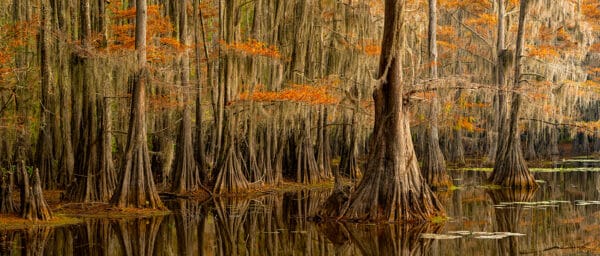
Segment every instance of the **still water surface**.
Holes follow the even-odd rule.
[[[316,224],[305,218],[313,215],[330,191],[303,191],[281,194],[268,194],[250,199],[212,199],[206,203],[183,200],[165,202],[174,213],[166,216],[132,219],[86,219],[82,224],[53,228],[36,228],[28,230],[0,231],[0,255],[462,255],[600,255],[600,172],[577,169],[577,171],[541,172],[535,174],[537,180],[543,181],[540,188],[534,191],[491,190],[482,185],[489,173],[478,171],[452,171],[458,190],[437,194],[444,204],[450,220],[440,224],[414,225],[363,225],[347,223]]]

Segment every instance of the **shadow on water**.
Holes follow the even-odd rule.
[[[537,191],[525,190],[490,190],[481,185],[485,177],[481,172],[465,172],[453,173],[458,189],[438,194],[446,209],[449,220],[441,224],[408,225],[390,224],[371,225],[351,223],[316,223],[309,221],[331,191],[305,191],[269,194],[249,199],[235,198],[214,198],[208,201],[174,200],[165,202],[172,214],[158,217],[111,219],[107,218],[90,218],[77,225],[57,227],[40,227],[23,230],[0,230],[0,255],[231,255],[466,255],[594,255],[600,253],[600,225],[599,178],[596,172],[552,172],[536,173],[536,179],[545,181]]]

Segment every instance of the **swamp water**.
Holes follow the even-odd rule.
[[[488,172],[463,170],[450,172],[458,189],[438,194],[446,209],[449,220],[438,224],[414,225],[371,225],[347,223],[334,223],[320,224],[308,221],[306,217],[313,215],[330,191],[303,191],[281,194],[268,194],[249,199],[212,199],[205,203],[182,200],[165,202],[173,213],[165,216],[132,219],[86,218],[82,224],[51,228],[42,227],[25,230],[0,230],[0,255],[462,255],[600,255],[600,172],[583,170],[571,171],[564,168],[554,172],[545,171],[535,172],[540,188],[534,191],[494,190],[482,185]]]

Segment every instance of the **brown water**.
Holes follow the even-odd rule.
[[[325,191],[301,191],[294,193],[264,195],[250,200],[232,199],[215,199],[202,203],[184,200],[166,202],[173,214],[160,217],[133,219],[86,219],[83,224],[54,228],[35,228],[27,230],[0,231],[0,255],[462,255],[600,255],[600,207],[595,200],[600,200],[600,173],[591,171],[535,173],[536,179],[545,181],[537,191],[488,190],[481,185],[489,173],[472,171],[454,171],[452,175],[460,189],[440,194],[450,220],[440,224],[416,225],[381,225],[337,224],[319,224],[308,221],[306,217],[314,214],[329,192]]]

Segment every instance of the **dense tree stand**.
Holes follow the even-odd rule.
[[[79,112],[81,116],[80,128],[77,132],[79,140],[77,144],[76,158],[75,181],[68,186],[65,197],[72,201],[81,202],[108,201],[113,193],[116,183],[116,174],[113,164],[109,131],[110,125],[110,112],[106,100],[101,96],[105,94],[99,80],[92,76],[94,67],[98,66],[101,62],[94,63],[90,56],[82,55],[76,57],[78,66],[77,71],[80,80],[77,86],[81,86],[81,108]],[[81,1],[80,9],[81,23],[82,23],[80,36],[84,48],[89,51],[93,48],[90,41],[92,36],[90,0]]]

